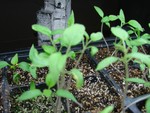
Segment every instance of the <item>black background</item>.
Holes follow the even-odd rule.
[[[35,23],[36,23],[36,15],[37,11],[41,9],[42,6],[43,8],[43,0],[2,0],[0,4],[0,12],[1,10],[0,17],[0,23],[1,21],[0,28],[0,52],[2,52],[9,51],[26,47],[30,47],[33,42],[36,46],[37,44],[37,40],[36,33],[31,29],[31,25]],[[147,32],[150,32],[150,30],[147,25],[150,20],[150,13],[149,0],[142,0],[144,1],[136,0],[72,0],[72,9],[74,10],[76,23],[81,23],[85,25],[86,29],[89,33],[99,31],[100,29],[100,18],[96,12],[94,8],[94,5],[98,6],[104,11],[105,15],[114,14],[118,14],[120,9],[120,7],[124,11],[126,18],[126,20],[133,19],[134,19],[140,22]],[[104,32],[106,36],[110,36],[110,33],[107,27],[104,27]],[[118,23],[113,23],[114,25]]]

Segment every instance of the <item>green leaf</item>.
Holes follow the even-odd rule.
[[[20,82],[19,81],[20,76],[19,73],[15,73],[13,76],[13,81],[16,83]]]
[[[104,16],[106,17],[102,18],[101,22],[104,23],[108,23],[110,21],[108,16]]]
[[[127,31],[129,35],[133,34],[135,32],[133,30],[129,30]]]
[[[59,72],[63,71],[64,68],[66,63],[67,55],[63,55],[59,52],[52,54],[49,58],[50,65],[49,63],[49,70],[50,68],[51,72],[56,73],[56,72],[61,73]]]
[[[132,49],[133,54],[134,52],[138,52],[138,47],[137,46],[133,46]]]
[[[104,23],[110,28],[110,23],[108,22]]]
[[[30,84],[30,90],[32,90],[36,89],[35,83],[32,81]]]
[[[129,37],[127,32],[123,29],[119,27],[113,27],[112,26],[111,31],[114,35],[122,40],[127,40],[128,38]]]
[[[25,62],[21,62],[18,64],[19,68],[20,68],[24,71],[30,72],[29,71],[29,67],[30,67],[29,63]]]
[[[150,28],[150,23],[148,25]]]
[[[96,72],[97,70],[101,70],[106,67],[107,67],[111,64],[116,62],[118,59],[119,58],[115,57],[111,56],[113,57],[108,57],[103,60],[100,62],[98,64],[96,68]]]
[[[111,113],[113,111],[114,107],[112,104],[111,106],[108,106],[103,110],[98,113]]]
[[[143,29],[141,25],[135,20],[130,20],[128,23],[128,24],[137,29],[140,31],[143,31]]]
[[[119,14],[118,18],[120,19],[121,23],[125,24],[125,17],[124,13],[122,9],[121,8]]]
[[[137,38],[139,39],[131,40],[130,43],[132,46],[140,46],[146,44],[150,44],[150,43],[147,39],[141,38]]]
[[[73,51],[71,51],[68,53],[68,57],[72,58],[70,59],[75,59],[76,55],[77,54]]]
[[[76,81],[76,86],[77,88],[81,88],[83,86],[84,78],[83,80],[83,75],[79,70],[74,68],[74,69],[71,70],[71,75],[72,73],[73,77]]]
[[[52,91],[49,89],[44,89],[43,94],[44,96],[49,97],[52,95]]]
[[[18,54],[16,54],[12,57],[11,61],[11,65],[12,64],[14,65],[18,63]]]
[[[38,53],[38,52],[34,46],[35,45],[32,45],[29,52],[29,57],[31,61],[34,60],[35,55],[39,54]]]
[[[57,51],[55,47],[48,45],[42,45],[43,50],[47,53],[50,54],[55,53]]]
[[[43,94],[42,93],[39,89],[33,89],[35,90],[30,90],[23,93],[22,94],[18,99],[20,101],[22,101],[34,98]]]
[[[145,70],[146,66],[145,64],[141,63],[140,66],[140,70],[143,71]]]
[[[85,31],[85,27],[83,25],[79,24],[75,24],[71,26],[67,28],[66,28],[63,34],[63,36],[60,41],[61,41],[61,44],[66,47],[73,46],[74,46],[80,43],[84,38]]]
[[[9,65],[6,61],[0,61],[0,69],[5,67]]]
[[[32,27],[32,29],[43,34],[48,36],[49,38],[51,35],[51,31],[48,27],[37,24],[33,24]]]
[[[98,48],[94,46],[91,46],[91,50],[90,53],[93,57],[98,51]]]
[[[32,77],[36,79],[37,77],[37,73],[36,75],[37,68],[34,66],[30,66],[29,68],[30,74],[31,72]]]
[[[55,29],[57,30],[53,30],[51,34],[52,35],[63,34],[64,30],[62,29]]]
[[[115,42],[114,45],[117,50],[124,51],[124,49],[123,45],[122,45],[118,43],[116,44]]]
[[[146,87],[150,87],[150,82],[145,82],[144,86]]]
[[[69,99],[70,99],[75,102],[77,102],[77,101],[73,94],[67,90],[62,89],[58,89],[56,92],[56,95],[62,97]]]
[[[102,39],[103,38],[103,34],[100,32],[96,32],[98,33],[92,33],[90,36],[91,40],[94,42]]]
[[[126,57],[130,59],[135,58],[146,64],[149,68],[150,66],[150,55],[148,55],[141,53],[137,52],[135,53],[131,53],[126,56]]]
[[[96,11],[99,15],[99,16],[103,18],[104,17],[104,13],[101,8],[100,8],[96,6],[94,6],[94,7]]]
[[[147,99],[145,107],[146,107],[146,113],[150,113],[150,98],[148,99]]]
[[[118,16],[114,15],[109,15],[109,19],[110,21],[114,21],[118,19]]]
[[[141,38],[149,40],[147,39],[150,39],[150,34],[146,33],[144,33],[141,37]]]
[[[55,72],[51,73],[53,72],[49,72],[46,77],[45,81],[48,87],[50,88],[56,85],[57,82],[59,78],[59,73],[57,72],[53,73]]]
[[[126,78],[125,80],[129,82],[139,83],[140,84],[144,84],[145,82],[145,80],[138,78]]]
[[[72,11],[70,16],[68,20],[68,26],[70,26],[74,24],[75,22],[74,12]]]

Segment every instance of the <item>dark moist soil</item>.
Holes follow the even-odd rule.
[[[0,69],[0,112],[2,113],[2,108],[3,110],[2,103],[2,95],[1,97],[2,89],[2,71]]]
[[[117,63],[114,63],[110,66],[106,68],[106,69],[109,74],[122,89],[126,88],[125,87],[125,81],[124,83],[125,74],[124,70],[125,68],[123,64],[124,63],[119,62],[115,62]],[[127,92],[127,96],[132,98],[137,97],[144,94],[150,93],[150,88],[146,87],[145,88],[143,84],[129,83],[128,91]],[[133,66],[133,62],[129,62],[129,77],[134,77],[143,78],[145,80],[150,81],[150,78],[149,78],[140,70],[138,66],[134,65]],[[108,55],[107,48],[101,48],[97,54],[96,53],[96,57],[95,57],[98,62],[107,57],[108,56],[112,55],[114,52],[114,48],[112,47],[110,48],[110,52]],[[141,113],[145,113],[145,109],[142,109],[145,107],[143,106],[141,111],[144,111]],[[117,56],[122,56],[122,53],[118,53]],[[139,48],[139,52],[142,52],[142,50],[143,49]],[[147,52],[145,48],[146,53],[148,53],[148,50]]]
[[[83,108],[77,107],[79,106],[72,102],[70,102],[70,104],[72,113],[89,113],[87,112],[93,113],[97,113],[97,111],[100,111],[108,105],[114,104],[115,106],[114,113],[118,113],[120,111],[121,97],[117,94],[115,93],[114,88],[109,86],[105,80],[101,77],[100,78],[99,73],[95,72],[93,67],[90,64],[87,56],[85,55],[84,55],[81,61],[82,61],[79,65],[78,67],[83,73],[85,81],[84,82],[84,86],[80,89],[76,89],[74,82],[74,80],[72,80],[71,87],[69,90],[73,93],[79,102],[80,103],[83,105]],[[15,96],[11,95],[10,99],[11,105],[11,110],[13,113],[24,112],[32,113],[34,112],[39,113],[40,112],[48,113],[48,112],[52,113],[51,109],[51,105],[49,101],[46,97],[38,97],[35,99],[25,101],[21,102],[16,101],[16,97],[17,99],[19,95],[19,90]],[[28,85],[30,81],[34,80],[36,83],[43,82],[45,79],[46,74],[48,73],[47,68],[38,69],[41,70],[36,72],[40,75],[38,75],[38,80],[33,79],[30,74],[26,72],[22,72],[22,70],[18,69],[19,73],[21,73],[20,79],[18,84],[26,84]],[[71,60],[68,60],[67,67],[66,67],[69,71],[75,64],[76,63]],[[10,70],[8,71],[9,75],[8,75],[10,86],[14,86],[13,87],[16,85],[12,82],[12,74],[11,76],[12,71]],[[63,105],[62,108],[63,109],[64,109]]]

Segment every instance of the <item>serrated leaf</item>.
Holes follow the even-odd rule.
[[[114,107],[115,106],[108,106],[103,110],[98,113],[111,113],[113,111]]]
[[[79,24],[75,24],[71,26],[67,28],[66,28],[63,34],[63,36],[60,41],[61,41],[61,45],[66,47],[73,46],[74,46],[80,43],[84,38],[85,31],[85,27],[83,25]]]
[[[99,16],[103,18],[104,17],[104,13],[101,8],[100,8],[96,6],[94,6],[94,7],[96,11],[99,15]]]
[[[6,61],[0,61],[0,69],[5,67],[9,65]]]
[[[145,107],[146,107],[146,113],[150,113],[150,98],[148,99],[147,99]]]
[[[104,69],[104,68],[109,66],[111,64],[116,62],[116,61],[120,58],[116,57],[111,56],[113,57],[108,57],[104,59],[100,62],[98,64],[96,68],[96,71]]]
[[[43,50],[47,53],[50,54],[55,53],[57,51],[55,47],[48,45],[42,45]]]
[[[73,94],[67,90],[62,89],[58,89],[56,92],[56,95],[62,97],[69,99],[70,99],[75,102],[77,102],[77,101]]]
[[[146,44],[150,44],[150,43],[147,39],[141,38],[137,38],[139,39],[131,40],[130,43],[132,46],[140,46]]]
[[[98,51],[98,48],[94,46],[91,46],[91,50],[90,53],[93,57]]]
[[[70,26],[74,24],[75,22],[74,12],[72,11],[70,16],[69,17],[68,22],[68,26]]]
[[[20,68],[24,71],[30,72],[29,71],[29,67],[30,67],[29,63],[25,62],[21,62],[18,64],[19,68]]]
[[[111,31],[114,35],[122,40],[127,40],[129,36],[127,32],[123,29],[119,27],[113,27],[112,26]]]
[[[109,19],[110,21],[114,21],[118,19],[118,16],[114,15],[109,15]]]
[[[150,55],[148,55],[141,53],[137,52],[135,53],[131,53],[126,56],[127,57],[130,59],[135,58],[146,64],[149,68],[150,66]]]
[[[35,83],[32,81],[30,83],[30,90],[32,90],[36,89]]]
[[[143,29],[141,25],[135,20],[130,20],[128,23],[129,25],[141,31],[143,31]]]
[[[140,84],[144,84],[145,82],[146,81],[140,78],[126,78],[125,80],[129,82],[139,83]]]
[[[59,78],[59,73],[58,72],[54,73],[55,72],[51,73],[53,72],[49,72],[46,77],[45,81],[48,87],[50,88],[56,85],[57,82]]]
[[[125,24],[125,17],[124,13],[122,9],[120,9],[119,16],[118,16],[121,22],[121,23]]]
[[[52,91],[49,89],[44,89],[43,94],[44,96],[49,97],[52,95]]]
[[[36,79],[37,77],[37,72],[36,74],[37,68],[34,66],[30,66],[29,69],[30,74],[31,72],[32,77]]]
[[[76,81],[76,86],[77,88],[81,88],[83,86],[84,78],[83,80],[83,75],[79,70],[74,68],[74,69],[71,70],[71,75],[72,73],[73,77]]]
[[[43,94],[42,93],[39,89],[33,89],[35,90],[30,90],[23,93],[22,94],[18,99],[20,101],[22,101],[34,98]]]
[[[41,25],[37,24],[33,24],[32,27],[32,29],[43,34],[48,36],[49,38],[51,35],[51,31],[48,27]]]
[[[102,39],[103,38],[103,34],[100,32],[96,32],[98,33],[92,33],[90,36],[91,40],[94,42]]]
[[[12,57],[11,61],[11,65],[12,64],[14,65],[18,63],[18,54],[16,54]]]

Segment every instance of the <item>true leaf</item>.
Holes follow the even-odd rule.
[[[140,84],[144,84],[145,82],[146,81],[140,78],[126,78],[125,80],[129,82],[139,83]]]
[[[44,96],[49,97],[52,95],[52,91],[49,89],[44,89],[43,94]]]
[[[29,57],[31,61],[34,59],[35,55],[39,54],[38,53],[38,52],[34,46],[35,45],[32,45],[29,52]]]
[[[64,33],[63,31],[63,36],[60,41],[61,41],[61,44],[66,47],[73,46],[74,46],[80,43],[84,38],[85,31],[85,27],[83,25],[79,24],[75,24],[65,29]]]
[[[119,16],[118,16],[122,24],[123,23],[124,25],[125,21],[125,17],[124,13],[122,9],[120,9]]]
[[[18,99],[20,101],[31,99],[36,97],[42,95],[42,92],[38,89],[33,89],[35,90],[30,90],[23,93],[22,94]]]
[[[150,28],[150,23],[148,25]]]
[[[140,46],[146,44],[150,44],[150,43],[147,39],[141,38],[137,38],[139,39],[131,40],[130,43],[132,46]]]
[[[37,77],[37,72],[36,74],[37,68],[34,66],[30,66],[29,68],[30,74],[31,72],[32,77],[36,79]]]
[[[94,46],[91,46],[91,50],[90,53],[93,57],[98,51],[98,48]]]
[[[0,61],[0,69],[5,67],[9,65],[6,61]]]
[[[103,38],[103,34],[100,32],[96,32],[98,33],[92,33],[90,36],[91,40],[94,42],[102,39]]]
[[[18,83],[20,76],[18,73],[15,73],[13,76],[13,81],[16,83]]]
[[[77,101],[73,94],[67,90],[62,89],[58,89],[56,92],[56,95],[62,97],[69,99],[70,99],[75,102],[77,102]]]
[[[43,50],[47,53],[50,54],[51,54],[57,51],[55,47],[48,45],[42,45]]]
[[[62,29],[55,29],[57,30],[53,30],[51,33],[51,35],[63,34],[64,30]]]
[[[30,90],[32,90],[36,89],[35,83],[32,81],[30,84]]]
[[[35,25],[32,25],[32,29],[43,34],[48,36],[49,38],[51,35],[51,31],[48,27],[37,24],[33,24]]]
[[[115,106],[108,106],[103,110],[98,113],[111,113],[113,111],[114,107]]]
[[[18,54],[16,54],[12,57],[11,61],[11,65],[12,64],[14,65],[18,63]]]
[[[21,62],[18,64],[19,68],[20,68],[24,71],[30,72],[29,71],[29,67],[30,67],[29,63],[25,62]]]
[[[102,18],[101,22],[104,23],[108,23],[109,22],[109,18],[110,17],[106,16]]]
[[[101,70],[106,67],[113,63],[114,63],[119,59],[116,57],[108,57],[104,59],[100,62],[98,64],[96,68],[96,70]]]
[[[70,16],[69,17],[68,22],[68,26],[70,26],[74,24],[75,23],[74,12],[72,11]]]
[[[146,106],[145,104],[146,109],[146,113],[150,113],[150,97],[146,102]]]
[[[109,15],[109,19],[110,21],[114,21],[118,19],[118,17],[114,15]]]
[[[135,20],[130,20],[128,23],[128,24],[137,29],[141,31],[143,31],[143,29],[141,25]]]
[[[83,80],[83,75],[79,70],[74,68],[74,69],[71,70],[71,75],[72,73],[73,77],[76,81],[76,86],[77,88],[81,88],[83,86],[84,78]]]
[[[56,85],[57,82],[59,78],[59,73],[57,72],[53,73],[55,72],[51,73],[53,72],[49,72],[46,77],[45,81],[48,87],[50,88]]]
[[[75,59],[76,55],[77,54],[73,51],[71,51],[68,53],[68,57],[72,58],[70,59]]]
[[[150,87],[150,82],[145,82],[144,85],[146,87]]]
[[[132,51],[133,52],[138,52],[138,47],[137,46],[133,46]]]
[[[127,40],[128,38],[128,33],[123,29],[119,27],[113,27],[112,26],[111,31],[114,35],[122,40]]]
[[[140,66],[140,70],[143,71],[145,70],[146,66],[145,64],[141,63]]]
[[[96,11],[99,15],[99,16],[103,18],[104,17],[104,13],[101,8],[100,8],[96,6],[94,6],[94,7]]]
[[[128,59],[135,58],[146,64],[149,68],[150,66],[150,55],[148,55],[141,53],[137,52],[136,53],[132,53],[126,54],[128,55],[126,57],[130,58]]]

